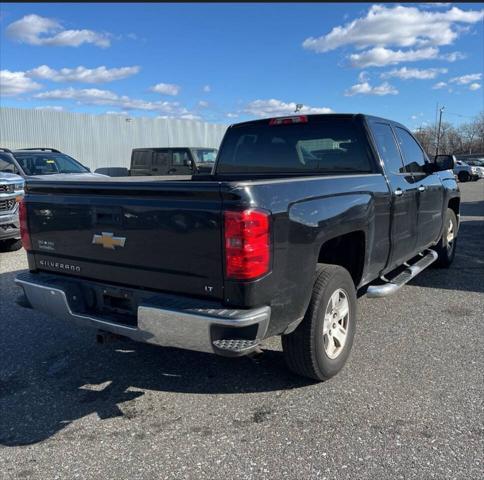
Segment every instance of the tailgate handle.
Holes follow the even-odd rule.
[[[123,217],[121,210],[113,211],[112,208],[107,209],[95,209],[93,213],[93,219],[95,224],[110,225],[121,225]]]

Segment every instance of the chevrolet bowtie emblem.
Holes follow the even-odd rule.
[[[124,247],[126,241],[126,237],[115,237],[113,233],[109,232],[102,232],[101,235],[95,234],[93,235],[92,244],[100,245],[104,248],[113,250],[117,247]]]

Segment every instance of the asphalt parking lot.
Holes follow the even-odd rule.
[[[378,300],[360,299],[358,330],[350,361],[340,374],[326,383],[313,383],[294,376],[285,369],[278,339],[267,342],[261,355],[253,358],[229,359],[204,354],[160,348],[126,341],[97,346],[92,330],[65,327],[62,323],[16,305],[13,299],[20,293],[13,283],[15,275],[27,267],[24,251],[0,254],[0,478],[56,478],[179,479],[190,478],[230,479],[234,478],[419,479],[483,479],[484,438],[483,412],[484,382],[484,181],[462,184],[463,205],[456,260],[450,270],[428,269],[393,297]]]

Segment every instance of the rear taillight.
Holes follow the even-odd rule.
[[[27,207],[23,199],[19,204],[19,220],[20,226],[21,240],[23,247],[27,250],[31,250],[32,248],[30,234],[28,226],[27,211]]]
[[[224,211],[226,276],[231,279],[246,280],[254,279],[267,273],[270,268],[270,224],[269,213],[261,210],[248,209],[244,211]]]

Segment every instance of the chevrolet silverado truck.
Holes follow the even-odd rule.
[[[1,171],[2,161],[0,157],[0,252],[10,251],[14,251],[21,248],[18,210],[19,201],[23,195],[24,185],[24,180],[18,175]]]
[[[342,368],[349,355],[355,333],[358,296],[381,297],[393,293],[432,263],[448,268],[454,258],[459,221],[460,196],[450,155],[431,162],[410,131],[397,122],[360,114],[331,114],[272,118],[230,125],[222,142],[212,173],[175,180],[127,182],[122,179],[30,181],[20,208],[22,239],[28,256],[29,272],[19,274],[15,280],[25,291],[26,305],[63,320],[66,329],[75,323],[143,342],[235,357],[256,351],[263,340],[280,335],[287,366],[297,374],[318,380],[328,379]]]

